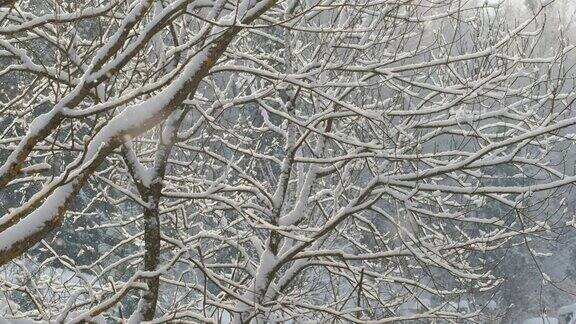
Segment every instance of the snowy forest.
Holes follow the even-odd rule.
[[[439,323],[572,324],[576,322],[576,1],[559,0],[0,0],[0,323],[233,323]]]

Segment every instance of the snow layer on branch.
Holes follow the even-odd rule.
[[[46,223],[53,221],[55,216],[58,215],[58,210],[64,205],[66,200],[73,191],[73,186],[71,182],[56,189],[47,199],[42,206],[42,207],[35,210],[29,215],[8,229],[0,233],[0,251],[5,251],[10,249],[12,245],[23,240],[41,230]]]
[[[69,183],[55,190],[40,207],[13,226],[0,233],[0,251],[7,251],[15,244],[22,241],[40,231],[58,216],[59,209],[64,207],[69,198],[74,192],[73,183],[89,165],[93,163],[101,148],[108,145],[116,136],[130,136],[130,132],[139,128],[159,117],[170,104],[176,95],[185,86],[187,82],[194,77],[210,54],[210,47],[206,47],[189,62],[178,79],[162,91],[144,102],[128,107],[116,116],[96,134],[89,144],[80,165],[68,177]],[[53,115],[48,115],[38,121],[39,124]],[[41,125],[34,125],[33,130]]]
[[[179,91],[184,87],[187,81],[193,78],[207,58],[210,52],[208,47],[197,54],[186,67],[178,79],[162,91],[145,101],[128,107],[117,115],[105,126],[97,133],[88,146],[85,160],[91,160],[102,146],[107,144],[114,137],[120,135],[128,135],[129,131],[139,127],[152,120],[163,112],[174,98]]]
[[[13,149],[10,155],[4,163],[0,167],[0,176],[5,175],[9,170],[11,166],[17,159],[18,154],[24,147],[27,143],[30,138],[37,136],[40,131],[49,124],[50,120],[59,112],[57,109],[54,109],[49,112],[39,116],[35,118],[29,126],[29,130],[25,137],[20,141],[17,148]]]

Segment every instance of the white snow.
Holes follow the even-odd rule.
[[[558,314],[562,315],[572,313],[576,313],[576,302],[575,304],[567,305],[559,308],[558,313]]]
[[[550,317],[544,316],[543,317],[535,318],[531,318],[524,321],[523,324],[559,324],[558,319]]]

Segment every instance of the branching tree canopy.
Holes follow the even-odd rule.
[[[532,236],[553,237],[558,229],[575,224],[562,213],[567,201],[561,199],[576,180],[573,163],[567,157],[575,138],[573,50],[550,1],[510,8],[510,2],[433,0],[105,0],[54,1],[0,1],[0,260],[6,317],[70,323],[111,321],[135,323],[194,322],[238,323],[301,322],[387,323],[432,319],[481,320],[492,296],[504,279],[492,270],[502,259],[492,256],[504,246],[529,245]]]

